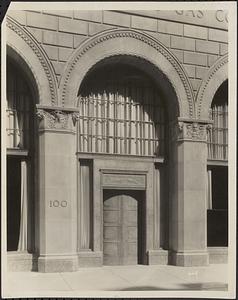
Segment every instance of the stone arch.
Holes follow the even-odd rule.
[[[196,102],[197,104],[197,117],[203,119],[208,119],[209,117],[209,110],[211,106],[212,101],[217,90],[221,85],[224,81],[228,79],[228,54],[226,54],[215,62],[209,70],[207,75],[203,81],[199,89]]]
[[[29,83],[29,87],[31,91],[34,96],[34,104],[39,103],[40,95],[40,91],[38,87],[40,86],[38,77],[37,76],[29,63],[29,62],[25,56],[17,50],[15,46],[8,44],[7,47],[7,59],[10,59],[14,64],[15,65],[20,68],[20,69],[26,77],[27,82]]]
[[[97,63],[106,58],[119,55],[123,55],[141,58],[149,64],[154,66],[167,78],[176,93],[179,110],[179,116],[181,117],[194,118],[194,98],[192,88],[185,71],[177,59],[163,44],[149,36],[133,30],[123,29],[113,29],[108,31],[100,33],[91,39],[82,44],[72,55],[65,69],[64,75],[61,80],[60,85],[61,106],[75,106],[78,92],[80,85],[88,71]]]
[[[8,31],[7,32],[7,36],[8,54],[14,57],[18,57],[17,60],[23,67],[28,74],[30,73],[35,80],[37,86],[36,88],[39,99],[38,103],[46,105],[51,105],[53,106],[58,104],[57,86],[55,76],[51,65],[44,51],[38,44],[32,36],[26,29],[21,27],[16,21],[8,17],[6,22]]]

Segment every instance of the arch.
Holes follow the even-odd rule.
[[[6,122],[7,174],[8,178],[7,187],[8,191],[7,196],[8,211],[7,216],[8,223],[10,228],[7,235],[7,247],[8,251],[27,251],[31,253],[34,248],[34,236],[30,234],[35,230],[34,220],[35,216],[34,206],[36,202],[33,196],[36,192],[35,187],[36,183],[34,173],[36,169],[37,155],[37,135],[36,120],[34,117],[34,106],[38,101],[38,93],[37,84],[29,68],[21,57],[13,49],[8,47],[7,70],[7,86],[6,93],[7,97],[6,102]],[[11,221],[16,218],[17,222]]]
[[[149,36],[133,30],[123,29],[113,29],[108,31],[100,33],[88,41],[84,43],[74,52],[66,66],[65,71],[60,83],[60,93],[62,106],[75,106],[78,90],[83,79],[89,70],[97,63],[106,58],[118,55],[124,55],[136,57],[144,59],[149,64],[154,66],[163,73],[171,84],[176,94],[179,108],[179,113],[181,117],[188,117],[192,118],[194,115],[194,98],[192,88],[185,71],[176,58],[163,44]]]
[[[39,103],[39,83],[38,78],[31,67],[28,61],[24,56],[24,55],[17,50],[16,49],[13,45],[7,45],[7,61],[8,59],[11,61],[22,71],[27,80],[29,88],[34,96],[34,103]]]
[[[209,119],[209,110],[211,106],[212,101],[216,92],[223,82],[228,79],[228,54],[226,54],[215,62],[209,70],[207,75],[203,81],[199,89],[196,102],[197,104],[197,117],[203,119]]]
[[[84,77],[81,83],[79,89],[79,93],[83,83],[87,78],[91,74],[98,69],[106,67],[110,65],[120,64],[125,66],[126,65],[134,68],[146,75],[149,80],[157,87],[161,95],[166,106],[166,110],[168,114],[168,120],[172,120],[179,115],[179,109],[177,97],[171,84],[161,71],[154,65],[150,63],[143,58],[130,55],[116,55],[107,57],[98,62],[92,66]],[[170,101],[166,101],[167,98]]]
[[[16,21],[8,17],[6,22],[8,29],[7,36],[7,40],[8,50],[11,49],[9,55],[13,54],[16,58],[18,56],[17,60],[22,62],[21,63],[29,75],[30,72],[32,76],[37,84],[37,90],[40,104],[51,105],[53,106],[58,104],[57,86],[55,76],[52,67],[45,54],[43,49],[42,49],[31,35],[26,29],[21,27]]]

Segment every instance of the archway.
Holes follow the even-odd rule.
[[[164,156],[166,151],[168,151],[168,139],[164,136],[168,134],[168,126],[169,122],[174,120],[179,113],[179,108],[176,101],[176,96],[173,89],[160,71],[155,68],[142,59],[127,55],[117,55],[103,60],[96,64],[86,75],[80,87],[78,97],[78,106],[80,111],[78,149],[81,152],[89,152],[113,154],[128,155],[151,156]],[[83,132],[87,123],[89,132]]]
[[[15,52],[9,51],[7,59],[7,105],[6,118],[7,122],[6,126],[7,134],[7,251],[28,252],[33,253],[35,249],[35,219],[36,175],[37,162],[36,155],[37,151],[36,135],[36,129],[34,117],[34,113],[35,109],[34,105],[37,98],[36,87],[29,78],[30,73],[26,73],[21,69],[21,64],[16,62],[21,60]]]
[[[208,247],[228,247],[228,80],[225,80],[217,90],[212,100],[210,112],[211,118],[213,121],[212,127],[209,133],[208,140],[208,197],[207,214],[208,212],[207,220],[208,224],[207,233],[207,241]]]
[[[197,95],[197,107],[196,109],[198,118],[206,120],[210,119],[213,123],[208,131],[207,150],[207,203],[206,207],[207,211],[207,243],[209,254],[209,262],[214,263],[227,262],[228,229],[228,53],[215,62],[210,69],[206,77],[203,81]]]
[[[102,209],[102,203],[106,204],[105,194],[109,187],[105,187],[103,178],[100,183],[95,182],[95,178],[106,177],[96,165],[101,164],[106,171],[121,172],[118,176],[111,175],[116,182],[109,186],[113,200],[112,206],[132,200],[121,195],[120,191],[129,189],[131,192],[140,190],[139,194],[144,194],[144,199],[134,203],[137,208],[133,211],[138,217],[134,231],[138,233],[138,239],[134,243],[134,248],[138,246],[138,262],[148,264],[147,249],[163,249],[168,252],[168,216],[169,204],[168,191],[170,171],[168,161],[171,154],[170,147],[174,146],[169,140],[170,135],[169,130],[170,122],[175,120],[179,113],[179,108],[175,92],[173,88],[161,71],[144,59],[128,55],[116,55],[104,59],[93,66],[86,75],[79,88],[78,97],[79,119],[77,129],[77,156],[79,164],[79,219],[79,251],[93,249],[104,252],[103,247],[108,245],[103,238],[111,225],[106,223],[101,229],[100,219],[94,217],[99,215],[104,219],[113,219],[114,210]],[[126,253],[128,246],[122,238],[118,243],[116,252],[121,252],[124,244]],[[127,215],[127,207],[120,207],[117,215]],[[131,262],[137,262],[135,251]],[[125,261],[118,253],[118,262]],[[148,187],[142,185],[143,180],[148,181]],[[113,256],[107,248],[105,255]],[[146,235],[148,242],[144,242]],[[118,166],[112,163],[117,161]],[[141,248],[142,243],[146,249]],[[123,220],[127,223],[127,219]]]

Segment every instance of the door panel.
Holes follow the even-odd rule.
[[[138,207],[142,200],[138,200],[138,193],[135,191],[125,191],[127,192],[120,191],[104,190],[103,223],[103,243],[104,265],[120,265],[137,264],[138,262],[138,239]]]

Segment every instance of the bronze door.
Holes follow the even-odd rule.
[[[137,191],[127,191],[105,190],[104,193],[103,218],[103,261],[104,265],[131,265],[139,263],[143,245],[141,236],[142,232],[138,227],[138,221],[139,212],[143,202],[141,195],[145,194]]]

